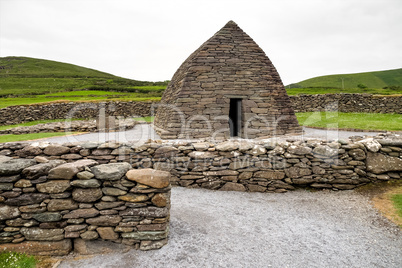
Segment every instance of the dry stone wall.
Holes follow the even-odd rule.
[[[38,156],[34,158],[13,158],[1,155],[0,160],[0,252],[4,250],[22,251],[34,254],[47,255],[65,255],[74,249],[79,252],[83,250],[83,244],[89,241],[100,240],[110,241],[143,250],[156,249],[166,244],[169,230],[170,190],[169,172],[150,169],[135,169],[127,162],[100,164],[91,158],[68,162],[48,155],[59,155],[67,152],[71,148],[59,146],[60,147],[47,147],[44,151],[47,156],[53,160]]]
[[[402,96],[382,96],[367,94],[322,94],[320,95],[304,95],[290,96],[295,112],[329,111],[368,113],[393,113],[402,114]]]
[[[118,116],[126,118],[129,117],[139,117],[150,116],[151,110],[152,102],[137,102],[131,101],[129,102],[101,102],[97,103],[89,102],[85,102],[81,103],[77,102],[71,102],[65,103],[65,102],[45,104],[24,105],[18,106],[12,106],[0,109],[0,125],[9,125],[38,120],[60,119],[75,118],[98,118],[100,115],[100,111],[104,111],[104,116]]]
[[[171,184],[193,188],[203,188],[221,190],[230,190],[266,192],[283,192],[300,187],[310,187],[318,189],[331,189],[336,190],[351,189],[373,181],[395,179],[401,178],[402,172],[402,139],[398,137],[391,138],[383,136],[358,141],[342,140],[329,142],[319,140],[270,142],[272,141],[232,140],[219,143],[203,142],[157,142],[153,141],[143,144],[97,143],[93,142],[58,145],[12,143],[0,144],[0,154],[18,158],[32,158],[39,156],[52,160],[76,161],[81,159],[94,160],[101,164],[117,162],[128,162],[135,168],[150,168],[171,172]],[[2,187],[12,187],[12,182],[6,182]]]
[[[105,115],[126,117],[141,116],[152,116],[152,104],[158,104],[158,102],[103,102],[101,103],[63,103],[41,104],[18,106],[12,106],[0,109],[0,125],[6,125],[15,124],[37,120],[56,119],[66,119],[70,113],[73,114],[73,118],[98,118],[100,108],[105,108]],[[289,96],[291,102],[295,112],[329,111],[352,112],[387,113],[393,113],[402,114],[402,96],[379,96],[367,94],[323,94],[321,95],[307,95]]]

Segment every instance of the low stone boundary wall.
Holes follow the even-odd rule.
[[[138,116],[142,117],[151,115],[151,107],[154,102],[128,102],[120,101],[112,102],[86,103],[73,103],[75,102],[63,103],[37,104],[32,105],[12,106],[0,109],[0,125],[9,125],[38,120],[72,118],[94,118],[98,117],[100,109],[104,109],[106,115],[128,117]],[[351,112],[386,113],[402,113],[402,96],[382,96],[367,94],[323,94],[319,95],[305,95],[289,96],[294,108],[295,112],[328,111]]]
[[[91,159],[103,164],[115,162],[128,162],[135,168],[152,168],[171,172],[171,184],[185,187],[258,192],[283,192],[300,187],[311,187],[319,189],[331,189],[336,190],[351,189],[370,182],[380,180],[399,179],[402,175],[402,140],[399,136],[394,138],[378,137],[355,141],[336,141],[328,142],[319,140],[270,142],[262,140],[230,140],[215,144],[210,142],[171,142],[153,141],[143,144],[122,144],[111,142],[101,144],[93,142],[60,145],[11,143],[0,144],[0,154],[14,157],[31,158],[42,156],[50,160],[62,159],[68,161],[74,161],[80,159]]]
[[[364,113],[393,113],[402,114],[402,95],[396,96],[383,96],[367,94],[320,94],[318,95],[305,95],[289,96],[292,102],[295,112],[331,111]]]
[[[149,169],[133,169],[129,163],[124,162],[99,165],[95,160],[85,159],[67,163],[63,160],[59,159],[48,160],[44,157],[38,156],[32,159],[22,158],[15,159],[5,156],[0,156],[0,252],[4,250],[22,251],[33,254],[46,255],[65,255],[75,248],[83,248],[84,241],[103,240],[128,245],[137,249],[146,250],[159,248],[166,244],[169,230],[170,192],[169,173],[164,171]]]
[[[38,120],[62,119],[71,118],[97,118],[102,110],[105,116],[138,117],[150,116],[152,102],[137,102],[133,101],[125,102],[120,102],[116,101],[117,102],[65,102],[45,104],[36,104],[30,105],[12,106],[0,109],[0,125],[9,125]]]
[[[0,130],[0,135],[11,134],[24,134],[33,133],[56,132],[92,132],[115,131],[123,131],[128,130],[134,128],[138,121],[131,119],[118,119],[113,120],[113,126],[108,125],[100,126],[95,119],[91,120],[66,121],[60,122],[40,124],[30,126],[26,126],[16,127],[4,130]]]

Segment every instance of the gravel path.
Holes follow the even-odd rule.
[[[121,132],[97,133],[92,133],[77,135],[65,136],[42,139],[42,141],[48,141],[54,143],[62,143],[84,141],[90,141],[103,142],[113,140],[124,143],[125,142],[136,142],[141,143],[150,139],[156,140],[160,139],[159,135],[155,132],[150,124],[138,124],[132,129],[127,131]],[[378,133],[374,132],[363,132],[345,131],[327,130],[308,128],[304,127],[304,134],[301,136],[289,136],[293,139],[300,139],[300,140],[312,138],[317,138],[330,140],[339,139],[346,139],[351,136],[363,136],[365,135],[374,136]],[[284,137],[279,137],[280,140]]]
[[[402,235],[399,229],[382,218],[370,204],[368,198],[352,191],[344,191],[334,192],[330,191],[310,192],[301,190],[280,194],[228,192],[180,188],[172,188],[172,202],[169,244],[158,250],[144,252],[134,250],[124,253],[102,255],[87,259],[63,261],[59,267],[214,267],[402,267]]]

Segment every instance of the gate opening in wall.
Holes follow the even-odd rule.
[[[229,116],[230,136],[233,137],[239,137],[241,132],[241,108],[242,100],[237,98],[231,98],[230,101]]]

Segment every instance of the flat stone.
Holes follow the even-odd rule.
[[[113,215],[104,215],[99,217],[91,218],[90,218],[85,221],[89,224],[97,226],[117,226],[122,219],[122,217],[121,216]]]
[[[77,177],[82,180],[88,180],[93,178],[94,176],[94,174],[88,171],[83,171],[78,173],[77,172]]]
[[[169,202],[169,195],[166,193],[158,193],[154,195],[151,200],[152,204],[156,206],[157,207],[166,207]]]
[[[159,249],[168,243],[168,239],[162,239],[164,240],[150,241],[141,241],[140,246],[140,250],[145,250],[143,251]]]
[[[400,171],[402,171],[402,159],[397,157],[394,157],[386,155],[380,153],[376,153],[368,152],[366,161],[367,171],[375,174],[379,174],[387,172]]]
[[[67,163],[63,160],[51,160],[46,163],[42,163],[25,168],[22,172],[22,175],[28,179],[32,180],[47,175],[50,170],[62,164],[63,164]]]
[[[40,203],[44,200],[48,198],[49,196],[48,194],[34,193],[27,193],[29,194],[24,194],[14,198],[10,198],[8,199],[4,202],[6,205],[17,206],[22,206],[27,205]]]
[[[20,218],[16,218],[16,219],[7,220],[6,222],[7,226],[22,227],[30,227],[38,225],[38,222],[34,220],[29,220]]]
[[[0,168],[0,176],[6,176],[15,175],[21,173],[22,170],[28,167],[36,164],[36,161],[32,159],[10,159],[12,160],[5,161],[1,163]]]
[[[86,224],[79,224],[75,225],[70,225],[65,227],[64,230],[70,232],[75,232],[80,231],[86,229],[88,225]]]
[[[37,183],[36,187],[39,192],[46,193],[61,193],[71,188],[70,182],[66,180],[52,180],[44,183],[38,184]]]
[[[0,177],[0,182],[3,183],[7,183],[14,182],[18,181],[21,177],[20,175],[14,175],[12,176]]]
[[[130,202],[135,203],[147,201],[149,199],[148,195],[140,194],[135,194],[129,193],[129,194],[121,196],[118,197],[118,199],[126,202]]]
[[[85,160],[80,160],[73,162],[60,165],[50,170],[48,176],[51,179],[64,179],[69,180],[73,178],[78,172],[83,171],[85,167],[90,167],[96,165],[97,163],[96,161],[88,159],[83,159]]]
[[[366,159],[366,153],[361,149],[353,149],[348,152],[348,154],[356,160],[362,160]]]
[[[137,225],[137,230],[140,231],[163,231],[167,230],[168,225],[166,224],[168,223],[162,223],[158,224],[143,224]]]
[[[128,180],[135,181],[142,184],[158,189],[168,187],[170,183],[169,180],[171,176],[169,172],[147,168],[148,169],[143,169],[131,170],[126,173],[126,176]]]
[[[40,222],[56,222],[61,220],[62,219],[62,215],[60,213],[56,212],[43,212],[45,213],[34,214],[32,217],[36,220]]]
[[[46,147],[43,152],[44,152],[44,154],[53,156],[62,155],[66,154],[70,152],[70,148],[68,147],[63,146],[59,145],[50,145]]]
[[[224,141],[226,142],[219,143],[219,144],[215,146],[216,150],[221,151],[233,151],[238,149],[239,148],[239,144],[237,142],[229,141]]]
[[[123,204],[124,206],[124,202],[118,201],[120,202],[104,202],[102,201],[97,203],[96,202],[95,207],[100,210],[109,209],[122,206]]]
[[[332,148],[326,145],[319,145],[313,149],[313,154],[318,158],[320,158],[320,156],[329,157],[337,156],[338,154],[338,149]]]
[[[72,250],[72,244],[71,239],[64,239],[60,241],[24,241],[20,243],[14,244],[0,244],[0,252],[8,251],[17,252],[23,253],[31,255],[48,256],[61,256],[68,255]]]
[[[111,187],[104,187],[103,189],[102,187],[102,191],[105,195],[114,196],[121,196],[127,194],[127,191],[124,191],[117,188]]]
[[[124,238],[131,238],[137,240],[153,240],[151,241],[157,240],[161,240],[167,238],[168,234],[168,231],[145,231],[141,232],[137,232],[123,233],[120,235]]]
[[[20,212],[18,209],[18,207],[4,205],[0,204],[0,221],[11,219],[13,219],[19,217],[21,213]]]
[[[19,188],[24,188],[31,187],[32,185],[31,181],[30,180],[22,179],[18,181],[14,184],[14,187]]]
[[[300,146],[292,145],[287,148],[288,153],[298,155],[302,155],[311,154],[312,150],[310,147]]]
[[[94,217],[98,215],[99,215],[99,211],[97,209],[93,208],[88,208],[90,209],[76,209],[64,215],[63,218],[68,219],[89,218]]]
[[[192,152],[188,154],[191,158],[198,159],[212,159],[216,157],[216,154],[211,152],[203,152],[199,151],[195,151],[193,152]],[[194,145],[195,147],[195,144]]]
[[[118,233],[114,232],[114,231],[112,227],[100,227],[95,230],[99,233],[99,234],[102,239],[107,240],[114,240],[119,238],[119,237]]]
[[[166,208],[151,207],[148,207],[144,208],[129,208],[123,211],[120,211],[119,214],[121,216],[135,216],[150,217],[154,217],[158,218],[167,217],[169,214],[169,209],[165,207]]]
[[[21,234],[28,240],[48,241],[52,241],[63,240],[64,238],[64,230],[62,229],[41,229],[37,227],[25,228],[27,227],[22,227],[20,231]]]
[[[358,141],[358,143],[364,144],[363,145],[367,148],[368,151],[373,152],[378,152],[381,148],[382,147],[380,143],[376,140],[372,138],[369,138]]]
[[[303,176],[307,176],[312,174],[312,172],[311,170],[307,168],[291,167],[287,169],[285,169],[286,176],[293,179],[298,178]]]
[[[284,178],[285,177],[285,173],[280,171],[257,171],[259,172],[255,172],[253,177],[258,178],[263,178],[273,180],[280,180]]]
[[[264,192],[268,189],[266,187],[258,185],[248,184],[247,187],[250,192]]]
[[[229,182],[228,181],[225,185],[220,188],[220,190],[225,191],[240,191],[244,192],[246,191],[246,187],[245,189],[244,185],[237,183]]]
[[[85,232],[80,234],[80,237],[85,240],[94,240],[98,238],[99,236],[99,234],[95,231],[87,231]]]
[[[118,180],[122,178],[126,172],[130,170],[132,168],[130,164],[125,162],[121,162],[123,163],[115,163],[99,165],[92,168],[91,169],[92,173],[94,174],[97,179],[106,180]]]
[[[75,201],[85,203],[89,203],[94,202],[98,200],[103,196],[102,192],[100,188],[87,188],[89,189],[81,188],[77,188],[73,190],[72,196]]]
[[[44,222],[40,223],[39,228],[44,229],[58,229],[66,227],[67,223],[66,221],[60,221],[58,222]]]
[[[77,180],[71,181],[71,185],[75,187],[86,188],[96,188],[101,186],[101,182],[99,180],[95,179],[87,179],[85,180]]]

